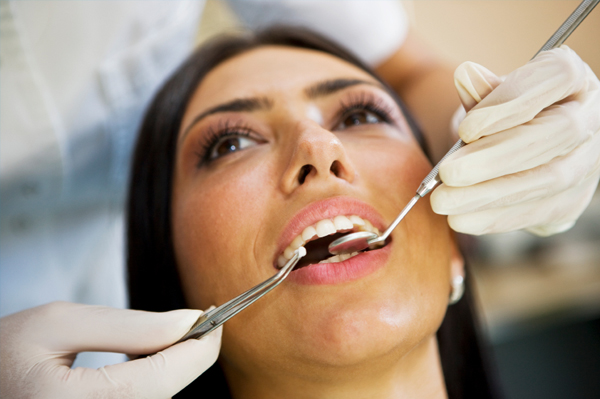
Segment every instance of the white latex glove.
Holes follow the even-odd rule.
[[[589,203],[598,183],[600,172],[600,82],[588,66],[568,47],[562,46],[542,53],[522,67],[509,74],[503,82],[492,73],[480,65],[469,62],[461,64],[455,72],[455,84],[467,113],[458,130],[459,137],[469,144],[450,156],[441,166],[440,174],[443,184],[431,194],[431,206],[436,213],[449,215],[448,222],[455,231],[476,235],[525,229],[542,237],[564,231],[571,228]]]
[[[26,310],[0,319],[0,397],[5,398],[149,398],[166,399],[177,393],[207,369],[216,361],[220,348],[222,328],[218,329],[200,340],[193,339],[168,347],[186,333],[203,312],[196,310],[179,310],[162,313],[147,312],[61,302],[49,304]],[[107,351],[141,355],[161,351],[155,355],[97,369],[83,368],[70,369],[77,353],[85,351]]]

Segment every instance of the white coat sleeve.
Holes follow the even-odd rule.
[[[386,0],[368,1],[299,1],[285,0],[281,1],[265,0],[248,0],[246,1],[230,1],[229,5],[239,18],[245,27],[251,29],[259,29],[274,25],[285,25],[305,27],[335,41],[350,50],[370,65],[376,65],[391,56],[404,42],[408,29],[408,19],[399,2]]]

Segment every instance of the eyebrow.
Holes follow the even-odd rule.
[[[326,96],[347,88],[353,86],[358,85],[365,84],[377,87],[383,89],[383,87],[378,83],[366,80],[356,79],[335,79],[331,80],[326,80],[315,84],[305,89],[305,93],[309,99],[313,99]]]
[[[266,110],[271,109],[273,105],[273,101],[267,97],[252,97],[246,98],[236,99],[213,107],[203,112],[194,118],[183,132],[179,141],[183,140],[194,125],[207,116],[218,113],[231,112],[251,112],[259,110]],[[304,91],[309,99],[313,99],[326,96],[350,87],[363,84],[369,85],[388,91],[385,87],[378,83],[366,80],[341,78],[339,79],[332,79],[318,82],[306,88]]]

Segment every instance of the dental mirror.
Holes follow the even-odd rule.
[[[329,244],[328,249],[330,253],[336,255],[343,254],[347,254],[364,250],[370,247],[369,242],[380,238],[377,234],[365,231],[361,231],[345,235],[341,237]]]
[[[422,197],[417,193],[406,206],[395,220],[381,236],[371,232],[357,232],[348,234],[337,239],[330,243],[328,247],[329,252],[335,255],[345,254],[362,251],[368,249],[375,249],[384,246],[388,237],[394,229],[418,200]],[[431,189],[424,194],[428,193]]]
[[[398,216],[383,234],[378,237],[375,233],[362,232],[350,233],[335,240],[329,244],[328,249],[331,254],[335,255],[346,254],[384,246],[386,240],[393,230],[416,203],[421,198],[427,194],[437,186],[441,181],[439,174],[439,168],[442,162],[449,156],[465,145],[463,141],[459,139],[424,179],[417,190],[416,194],[405,207]],[[561,45],[579,25],[600,1],[600,0],[584,0],[534,56],[533,59],[541,52],[555,48]]]

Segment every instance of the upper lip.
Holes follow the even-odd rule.
[[[358,199],[349,197],[335,197],[314,202],[306,206],[293,216],[284,229],[278,241],[277,250],[274,256],[274,262],[276,262],[277,258],[297,235],[301,234],[306,227],[314,224],[319,221],[327,218],[332,219],[336,216],[341,215],[356,215],[371,222],[373,225],[383,232],[385,226],[381,214],[375,210],[372,206]]]

